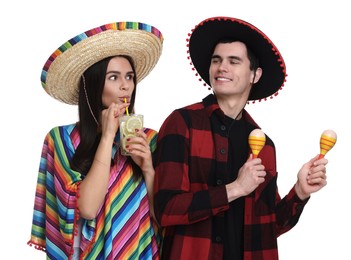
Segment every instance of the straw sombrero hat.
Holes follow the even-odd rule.
[[[155,66],[159,59],[162,51],[163,36],[159,30],[153,26],[137,22],[116,22],[97,27],[76,36],[60,46],[56,51],[54,51],[44,65],[41,75],[41,82],[43,87],[48,94],[54,98],[68,104],[78,104],[78,86],[81,76],[85,70],[95,63],[109,56],[122,55],[130,55],[135,63],[136,75],[138,82],[145,78]]]
[[[210,86],[209,71],[212,53],[216,44],[221,40],[230,38],[245,43],[252,52],[258,57],[263,73],[259,81],[253,87],[249,96],[249,100],[258,100],[265,99],[270,96],[272,97],[278,94],[278,92],[283,86],[286,79],[286,67],[283,59],[279,51],[273,43],[264,33],[254,26],[240,19],[228,17],[213,17],[205,20],[198,24],[193,30],[188,41],[188,53],[190,54],[191,64],[198,73],[201,78],[205,81],[208,86]]]

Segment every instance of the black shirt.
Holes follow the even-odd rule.
[[[244,120],[245,119],[236,120],[226,116],[225,119],[225,123],[228,129],[227,136],[229,140],[228,154],[227,175],[226,184],[233,182],[237,177],[239,170],[246,161],[247,161],[249,153],[248,137],[253,127]],[[238,260],[243,260],[243,236],[244,214],[244,197],[240,197],[230,203],[230,209],[225,213],[224,220],[224,252],[223,259]]]

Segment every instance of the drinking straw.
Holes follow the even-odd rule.
[[[129,116],[128,106],[127,108],[126,106],[126,114]],[[124,99],[124,103],[127,103],[127,101],[125,97]]]

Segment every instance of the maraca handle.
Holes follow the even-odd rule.
[[[324,158],[325,154],[319,154],[318,160],[319,159]]]

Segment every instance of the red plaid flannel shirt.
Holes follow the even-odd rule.
[[[214,112],[223,114],[219,107],[215,97],[211,94],[201,102],[173,111],[161,126],[158,136],[155,183],[155,211],[158,221],[164,228],[164,236],[162,249],[162,259],[171,260],[187,259],[191,260],[198,259],[222,259],[223,253],[223,246],[218,235],[214,236],[214,219],[221,218],[223,214],[229,207],[225,185],[216,182],[216,171],[224,170],[227,160],[228,138],[221,132],[216,133],[212,131],[210,122]],[[279,195],[276,182],[277,178],[275,148],[273,143],[268,137],[266,144],[259,155],[267,172],[266,180],[255,191],[245,197],[243,239],[244,260],[257,260],[264,259],[271,260],[278,259],[277,237],[291,229],[298,221],[304,207],[308,200],[301,201],[296,194],[294,187],[282,200]],[[245,110],[243,116],[255,128],[259,127]]]

